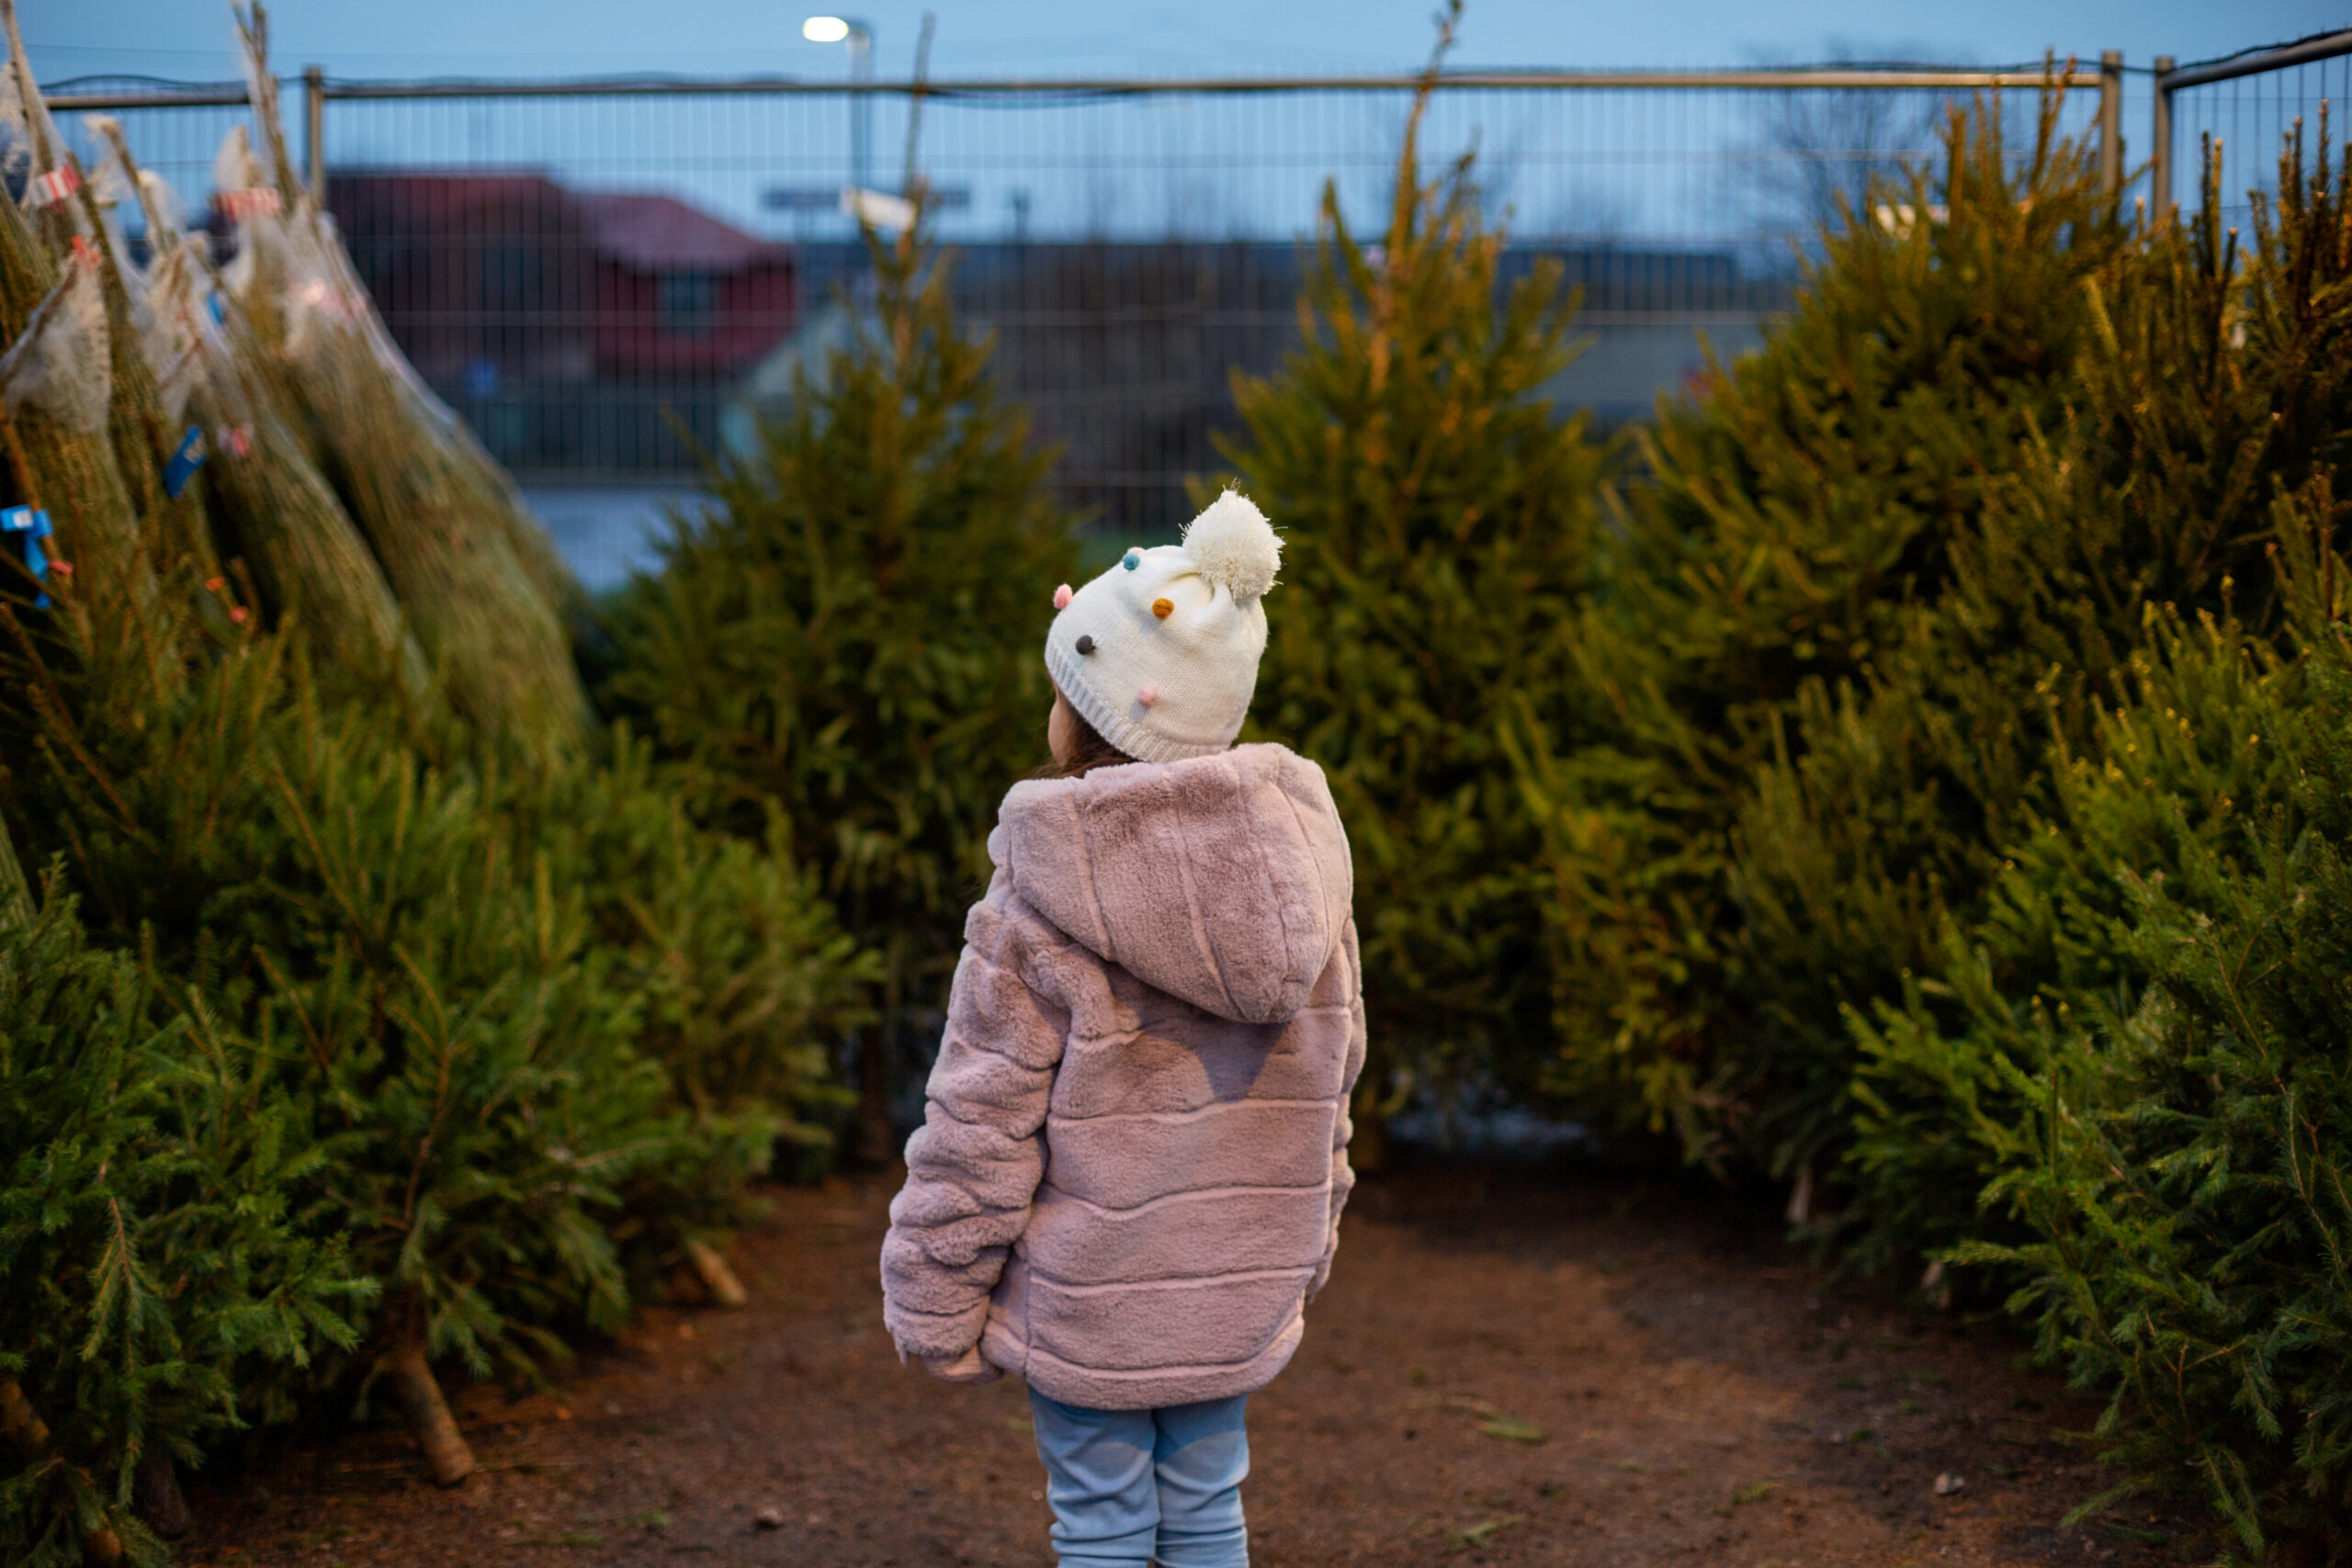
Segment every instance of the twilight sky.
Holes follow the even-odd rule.
[[[2120,47],[2132,65],[2163,51],[2188,61],[2352,24],[2352,0],[1973,0],[1964,5],[1886,4],[1884,0],[1782,0],[1776,4],[1689,0],[1600,5],[1549,0],[1471,0],[1458,63],[1503,65],[1715,65],[1820,58],[1840,51],[1996,63],[2036,60],[2046,48],[2088,55]],[[340,76],[548,75],[634,72],[835,74],[843,69],[844,51],[801,40],[806,0],[282,0],[272,9],[277,57],[288,70],[313,62]],[[1417,65],[1428,48],[1430,0],[928,0],[940,17],[933,67],[937,75],[1283,73],[1395,70]],[[119,73],[215,80],[233,74],[227,6],[213,0],[18,0],[28,52],[41,81]],[[856,0],[878,34],[878,75],[907,75],[924,0]]]

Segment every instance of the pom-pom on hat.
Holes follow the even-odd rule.
[[[1233,742],[1246,716],[1267,635],[1261,598],[1274,584],[1281,556],[1280,539],[1257,506],[1229,489],[1192,522],[1181,545],[1127,550],[1119,562],[1062,601],[1046,639],[1046,662],[1049,674],[1073,708],[1113,746],[1141,761],[1170,761],[1220,752]]]

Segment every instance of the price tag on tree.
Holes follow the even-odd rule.
[[[182,442],[164,467],[163,478],[167,496],[176,502],[205,460],[208,452],[201,428],[191,426],[187,430]]]
[[[45,581],[51,562],[40,541],[51,536],[52,527],[47,511],[17,506],[0,510],[0,536],[6,536],[18,546],[20,559],[27,571],[37,581]],[[48,608],[50,601],[45,592],[36,598],[36,607]]]

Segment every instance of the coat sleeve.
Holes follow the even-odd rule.
[[[977,1345],[1011,1245],[1023,1233],[1045,1166],[1044,1129],[1053,1079],[1067,1037],[1068,1011],[1033,985],[1036,960],[1060,939],[1012,893],[1002,872],[967,920],[967,943],[955,974],[942,1047],[926,1089],[925,1122],[906,1146],[907,1180],[892,1205],[881,1259],[886,1324],[901,1353],[927,1359],[958,1357]]]
[[[1351,919],[1344,936],[1351,984],[1349,1046],[1334,1116],[1331,1151],[1329,1224],[1325,1247],[1306,1289],[1307,1301],[1313,1301],[1328,1280],[1337,1248],[1340,1221],[1355,1179],[1346,1151],[1353,1132],[1350,1111],[1352,1094],[1364,1065],[1368,1039],[1361,984],[1360,956],[1355,928]]]

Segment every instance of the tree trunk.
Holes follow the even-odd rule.
[[[891,1108],[888,1064],[888,1037],[885,1025],[876,1024],[861,1032],[858,1066],[859,1088],[859,1125],[857,1158],[861,1164],[876,1168],[888,1167],[899,1154]]]
[[[725,1258],[708,1243],[699,1240],[689,1240],[684,1247],[688,1259],[716,1304],[728,1309],[741,1308],[748,1304],[748,1294]]]
[[[434,1479],[444,1487],[457,1485],[474,1471],[477,1464],[452,1416],[430,1368],[421,1340],[408,1340],[394,1351],[390,1376],[393,1393],[420,1444]]]
[[[1785,1221],[1792,1226],[1809,1223],[1813,1215],[1815,1178],[1812,1163],[1808,1160],[1796,1173],[1784,1213]]]
[[[1386,1127],[1390,1107],[1384,1102],[1377,1081],[1368,1068],[1361,1074],[1348,1110],[1352,1131],[1347,1148],[1348,1162],[1352,1170],[1361,1175],[1380,1173],[1386,1162],[1388,1150]]]
[[[139,1512],[158,1536],[169,1540],[185,1533],[193,1521],[177,1480],[174,1460],[168,1452],[158,1450],[144,1455],[134,1478],[134,1499]]]

